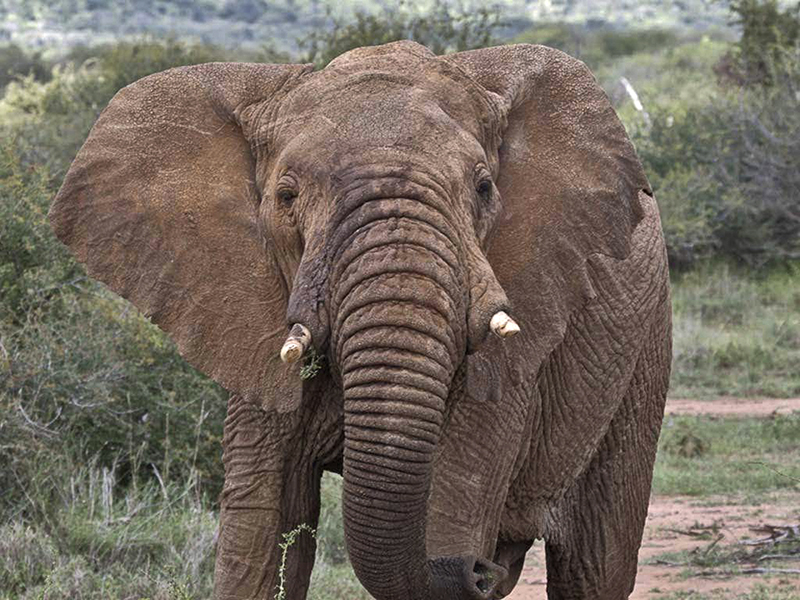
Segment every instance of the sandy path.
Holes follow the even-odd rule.
[[[667,402],[666,414],[706,415],[740,417],[765,417],[774,414],[789,414],[795,411],[800,411],[800,398],[783,399],[765,398],[758,398],[748,399],[729,397],[723,397],[713,400],[705,400],[671,399]]]
[[[800,519],[800,494],[785,493],[779,496],[771,497],[770,501],[758,505],[736,506],[726,505],[727,498],[706,498],[656,497],[651,500],[642,548],[636,587],[629,600],[655,600],[669,593],[725,591],[732,597],[748,590],[765,579],[759,576],[681,578],[683,567],[644,563],[667,552],[707,548],[712,541],[681,533],[688,529],[717,524],[723,537],[719,544],[731,544],[743,539],[763,537],[750,529],[759,525],[797,523]],[[543,543],[538,542],[526,559],[526,565],[517,587],[508,600],[544,600],[546,581]],[[795,577],[800,592],[800,577]],[[797,564],[786,564],[790,568],[796,568]]]
[[[786,524],[800,522],[800,493],[787,492],[780,495],[773,495],[764,503],[757,505],[732,505],[727,497],[709,498],[655,497],[651,499],[640,557],[637,585],[629,600],[654,600],[678,591],[707,593],[717,590],[726,597],[747,591],[765,579],[761,576],[715,577],[681,577],[682,567],[645,563],[667,552],[707,548],[711,541],[682,533],[692,526],[718,524],[722,538],[719,544],[731,544],[746,538],[760,537],[749,528],[764,524]],[[773,414],[786,414],[800,410],[800,399],[760,399],[721,398],[707,401],[672,399],[668,402],[666,414],[706,415],[738,417],[767,417]],[[537,542],[526,558],[526,564],[519,582],[509,600],[544,600],[546,596],[546,574],[543,542]],[[796,581],[800,592],[800,577],[795,576],[790,581]],[[788,566],[797,568],[796,563]]]

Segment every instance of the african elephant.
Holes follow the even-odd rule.
[[[667,261],[657,207],[635,151],[606,96],[582,62],[547,47],[520,44],[437,56],[411,41],[349,51],[326,66],[218,63],[173,69],[144,78],[119,92],[98,120],[73,164],[50,212],[53,228],[91,274],[131,301],[172,337],[187,360],[231,391],[223,441],[225,474],[215,580],[217,600],[274,597],[280,536],[300,524],[317,525],[320,477],[325,469],[344,474],[343,511],[349,556],[361,582],[377,600],[501,599],[515,586],[532,540],[546,540],[548,598],[622,599],[632,591],[669,375],[671,330]],[[287,564],[288,598],[305,598],[314,558],[314,539],[302,535]],[[315,377],[300,377],[302,363],[325,358]]]

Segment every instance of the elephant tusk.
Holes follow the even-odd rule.
[[[289,335],[284,343],[280,353],[282,361],[286,363],[293,363],[300,359],[306,351],[311,342],[311,331],[301,324],[297,323],[291,327]]]
[[[519,325],[504,311],[499,311],[491,318],[489,326],[491,331],[496,335],[502,338],[511,337],[519,333],[520,329]]]

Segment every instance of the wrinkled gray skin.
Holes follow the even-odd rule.
[[[526,45],[492,48],[437,58],[417,44],[403,42],[348,52],[320,72],[303,65],[214,64],[175,69],[148,77],[121,91],[103,113],[68,174],[50,214],[54,229],[93,275],[133,302],[173,337],[185,358],[232,390],[224,436],[225,479],[214,593],[219,600],[274,597],[280,534],[318,519],[320,476],[325,469],[343,473],[345,530],[350,557],[359,579],[378,600],[481,600],[504,597],[515,585],[532,540],[546,539],[548,598],[626,599],[633,587],[670,364],[670,308],[665,250],[657,209],[635,153],[606,97],[582,64],[553,49]],[[277,356],[293,323],[305,324],[326,367],[308,382]],[[287,561],[288,598],[304,599],[313,562],[314,541],[302,535]],[[490,317],[504,309],[522,326],[520,335],[502,340],[487,333]]]

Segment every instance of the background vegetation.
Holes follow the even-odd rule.
[[[222,475],[220,441],[226,393],[182,361],[169,340],[130,306],[88,278],[51,233],[45,217],[50,201],[94,120],[118,89],[148,74],[174,66],[217,60],[310,61],[321,67],[341,52],[362,45],[412,37],[440,53],[511,41],[544,43],[563,49],[588,63],[615,104],[637,147],[660,203],[674,280],[675,346],[672,394],[679,397],[750,396],[800,396],[800,104],[800,11],[797,4],[744,0],[676,24],[647,2],[613,14],[601,1],[551,3],[556,13],[518,9],[526,3],[478,10],[434,0],[424,12],[411,2],[394,11],[366,2],[364,12],[336,13],[317,2],[264,3],[259,0],[106,2],[102,0],[26,1],[0,4],[0,36],[13,41],[0,46],[0,512],[0,599],[202,598],[210,595],[216,520],[214,510]],[[796,484],[745,465],[754,456],[778,466],[799,449],[797,416],[768,424],[725,421],[711,427],[687,418],[667,426],[660,451],[655,490],[664,493],[727,492],[738,486],[758,494]],[[349,573],[338,511],[339,481],[326,475],[312,598],[367,598]],[[60,27],[56,45],[34,45],[36,24]],[[703,467],[681,452],[692,435],[706,444]],[[179,36],[111,39],[124,33],[163,32],[166,21],[180,25]],[[205,31],[252,32],[234,45],[227,36],[209,37],[220,44],[198,43]],[[105,44],[88,46],[78,43],[88,31],[113,34]],[[296,23],[291,44],[275,32],[275,23]],[[643,9],[638,28],[624,26]]]

